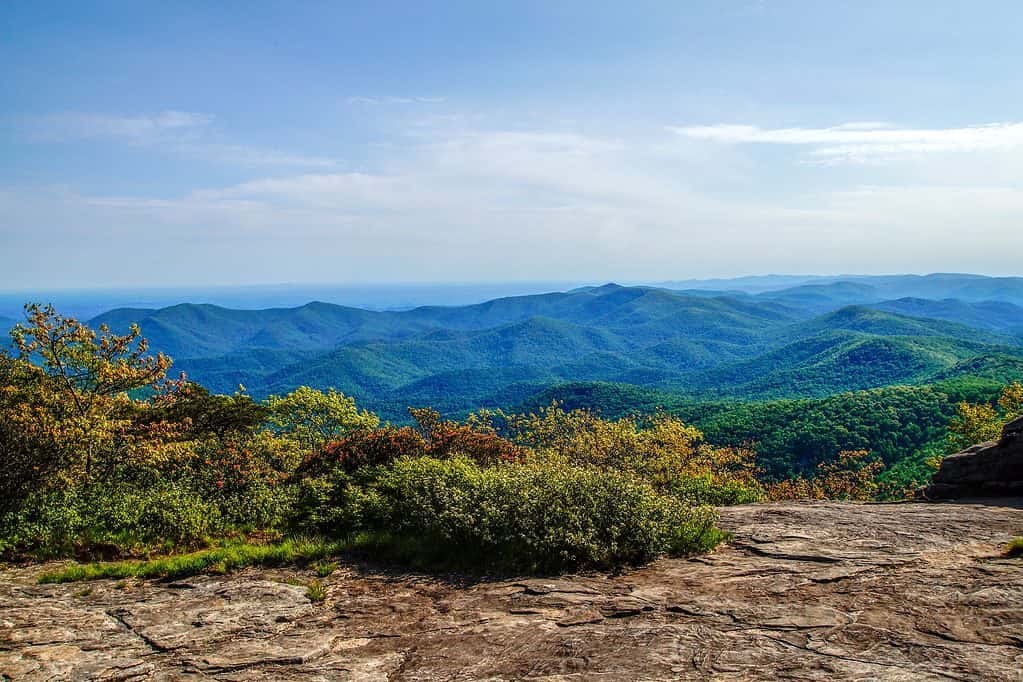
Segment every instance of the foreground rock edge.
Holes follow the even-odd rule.
[[[188,679],[511,680],[840,679],[1023,679],[1023,563],[1000,555],[1008,538],[1023,533],[1023,499],[998,503],[866,505],[819,502],[754,505],[722,509],[722,524],[736,539],[710,555],[684,560],[665,559],[618,576],[599,574],[460,583],[422,574],[394,574],[346,566],[325,580],[328,599],[321,606],[310,602],[299,584],[312,575],[294,570],[247,570],[232,576],[201,576],[174,582],[102,582],[36,586],[37,566],[0,573],[0,674],[11,679]]]

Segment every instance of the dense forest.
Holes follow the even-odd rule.
[[[407,425],[387,423],[340,391],[302,387],[258,400],[242,391],[219,395],[183,377],[170,379],[171,359],[152,351],[136,325],[121,335],[105,326],[94,329],[47,307],[27,306],[26,321],[11,330],[11,348],[0,356],[0,551],[9,558],[136,558],[116,564],[75,566],[46,579],[61,580],[104,575],[165,575],[197,570],[225,570],[255,562],[313,561],[348,550],[421,565],[494,570],[552,571],[583,566],[606,567],[641,562],[659,554],[685,554],[709,550],[725,536],[716,529],[713,506],[792,497],[860,499],[906,495],[923,482],[939,456],[963,444],[991,437],[1005,420],[1023,411],[1023,386],[957,380],[926,387],[895,387],[848,393],[820,399],[698,403],[614,383],[555,388],[517,411],[481,410],[455,421],[430,408],[409,408]],[[182,554],[178,559],[146,559],[154,554]]]
[[[135,322],[153,345],[175,358],[175,367],[216,393],[233,393],[240,384],[255,398],[288,392],[303,384],[323,391],[332,387],[358,397],[362,405],[394,423],[408,423],[407,405],[430,405],[448,417],[461,418],[478,408],[513,408],[553,385],[578,382],[609,382],[639,386],[695,402],[823,398],[840,393],[900,385],[922,385],[967,380],[1002,386],[1023,376],[1023,279],[951,275],[921,277],[863,278],[807,284],[770,291],[679,289],[609,285],[545,294],[501,298],[473,305],[420,307],[408,310],[378,311],[322,303],[262,310],[237,310],[202,304],[184,304],[158,309],[120,308],[91,319],[123,334]]]
[[[949,440],[948,425],[964,403],[992,403],[999,397],[1004,385],[991,380],[959,379],[922,386],[896,386],[842,393],[821,398],[782,399],[754,402],[692,401],[680,396],[623,384],[577,383],[551,387],[533,396],[518,408],[527,411],[556,401],[567,409],[590,409],[609,418],[664,410],[699,428],[708,442],[716,444],[747,443],[755,447],[765,479],[772,480],[812,475],[818,465],[847,450],[869,450],[886,465],[882,480],[893,493],[925,484],[933,469],[926,461],[951,451],[956,445]]]

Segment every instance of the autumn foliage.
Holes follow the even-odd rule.
[[[841,451],[833,461],[820,463],[816,476],[810,479],[796,478],[770,484],[766,488],[768,498],[774,500],[799,499],[826,499],[867,501],[875,498],[879,489],[877,476],[883,468],[883,463],[872,457],[870,452],[863,450],[857,451]]]
[[[242,390],[219,396],[183,378],[167,379],[170,358],[151,353],[137,326],[120,335],[104,327],[95,330],[48,307],[27,306],[25,323],[13,329],[11,350],[0,354],[0,555],[99,556],[192,548],[227,536],[305,534],[364,539],[379,550],[436,563],[440,554],[470,553],[476,565],[550,569],[640,561],[662,553],[701,552],[720,540],[712,506],[782,499],[870,500],[881,494],[882,459],[863,449],[822,455],[814,476],[769,482],[759,466],[755,443],[710,444],[699,430],[666,412],[610,420],[591,410],[566,410],[556,403],[525,415],[482,411],[456,421],[428,408],[410,409],[411,425],[385,424],[342,392],[305,387],[258,402]],[[960,404],[950,429],[953,446],[996,436],[1002,422],[1023,411],[1023,386],[1015,382],[992,404]]]
[[[960,402],[957,406],[956,414],[949,425],[949,438],[951,446],[957,451],[974,444],[997,439],[1000,435],[1003,424],[1023,414],[1023,384],[1017,381],[1004,388],[997,400],[993,404]]]

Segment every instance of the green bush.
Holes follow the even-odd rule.
[[[444,460],[430,458],[400,459],[381,472],[373,485],[375,506],[362,517],[375,543],[407,560],[427,565],[449,565],[508,570],[553,571],[583,567],[607,568],[644,562],[661,553],[679,555],[709,550],[724,537],[714,526],[716,515],[709,507],[692,507],[672,496],[659,494],[649,485],[630,473],[542,463],[507,464],[484,468],[465,458]]]
[[[196,546],[204,542],[206,538],[223,528],[220,510],[188,488],[171,484],[140,492],[137,497],[138,507],[138,517],[125,519],[125,526],[147,544],[162,541],[178,546]]]
[[[690,505],[706,505],[723,506],[754,503],[764,500],[765,495],[762,487],[758,484],[718,478],[706,474],[702,475],[681,476],[669,482],[666,487],[668,492]]]
[[[129,484],[93,485],[62,489],[32,496],[17,514],[17,518],[5,517],[0,535],[0,550],[11,552],[26,551],[40,558],[76,554],[118,555],[135,553],[161,547],[192,548],[203,545],[208,537],[222,531],[224,527],[219,509],[185,486],[165,482],[154,486],[142,487]]]
[[[318,534],[336,537],[348,536],[377,525],[374,519],[379,519],[382,502],[373,483],[387,467],[381,466],[371,466],[349,474],[339,467],[327,473],[299,479],[295,487],[295,498],[290,525],[293,531],[308,534]]]

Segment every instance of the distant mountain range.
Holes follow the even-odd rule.
[[[401,419],[407,405],[431,405],[452,414],[482,406],[511,406],[556,383],[583,381],[615,382],[643,386],[694,399],[748,399],[825,396],[836,392],[897,384],[919,384],[965,376],[1000,380],[1023,377],[1023,278],[992,278],[970,275],[931,275],[802,280],[794,286],[765,290],[766,279],[741,280],[730,290],[725,280],[703,290],[607,285],[553,293],[499,298],[474,305],[420,307],[405,311],[376,311],[316,302],[293,308],[242,310],[187,303],[159,309],[115,309],[91,320],[120,330],[137,321],[154,349],[167,352],[190,377],[218,391],[232,391],[241,383],[254,395],[284,392],[303,384],[321,388],[337,387],[390,418]]]

